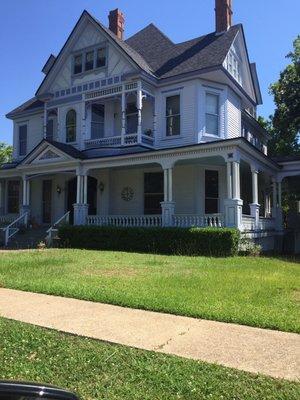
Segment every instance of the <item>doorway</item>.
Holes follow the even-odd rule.
[[[50,224],[52,219],[52,181],[50,180],[43,180],[42,191],[42,222],[45,224]]]

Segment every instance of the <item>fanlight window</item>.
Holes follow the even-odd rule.
[[[69,110],[66,116],[66,142],[68,143],[77,141],[76,140],[76,111],[74,110]]]

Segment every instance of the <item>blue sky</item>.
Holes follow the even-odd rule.
[[[215,0],[153,0],[149,1],[131,0],[6,0],[1,2],[0,29],[0,51],[1,55],[0,72],[0,141],[12,142],[12,122],[5,118],[6,113],[33,96],[43,77],[41,70],[50,53],[57,54],[74,26],[82,11],[86,9],[107,25],[108,11],[118,7],[126,14],[126,37],[130,36],[151,22],[155,24],[175,42],[181,42],[214,31],[214,8]],[[292,42],[299,32],[300,0],[233,0],[234,23],[243,23],[250,57],[257,64],[264,104],[258,109],[261,115],[268,116],[274,109],[272,99],[268,93],[268,86],[278,79],[279,73],[289,61],[284,57],[292,49]]]

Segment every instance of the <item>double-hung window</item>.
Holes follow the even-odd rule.
[[[82,54],[77,54],[79,55],[74,56],[74,67],[73,72],[74,74],[78,74],[83,72],[82,58]]]
[[[19,156],[25,156],[27,152],[27,125],[23,125],[19,126]]]
[[[8,187],[7,185],[8,195],[7,212],[10,214],[15,214],[19,213],[20,192],[20,182],[18,181],[12,180],[14,181],[8,181]]]
[[[161,203],[164,199],[164,178],[163,173],[159,172],[152,173],[144,173],[144,215],[151,214],[161,214],[162,210],[161,209]]]
[[[90,51],[85,54],[85,71],[89,71],[93,69],[94,67],[94,51]]]
[[[126,134],[130,134],[137,133],[138,121],[138,111],[135,103],[131,102],[133,103],[128,103],[126,109]]]
[[[206,93],[206,133],[210,135],[219,136],[219,95],[210,93]]]
[[[104,127],[105,109],[103,104],[92,104],[91,117],[91,139],[96,139],[103,138],[104,136]]]
[[[176,96],[171,96],[166,98],[166,136],[170,137],[180,135],[180,95],[174,95]]]
[[[218,171],[212,170],[206,170],[205,173],[205,213],[208,214],[214,214],[219,212],[219,176]]]
[[[66,142],[68,143],[77,141],[76,140],[76,129],[77,125],[76,116],[76,111],[72,109],[73,110],[69,110],[66,116]]]

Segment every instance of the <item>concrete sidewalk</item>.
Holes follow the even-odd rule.
[[[268,375],[277,378],[296,380],[300,379],[300,335],[236,325],[177,316],[146,311],[131,309],[91,302],[6,289],[0,289],[0,315],[3,317],[92,338],[134,347],[223,365],[246,371]]]

